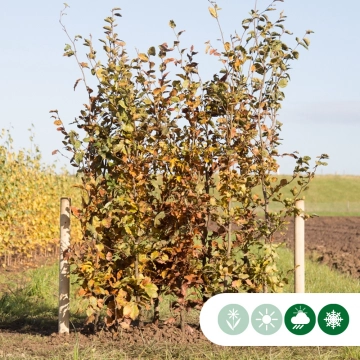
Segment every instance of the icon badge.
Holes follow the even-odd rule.
[[[229,335],[238,335],[245,331],[249,323],[249,316],[245,308],[240,305],[236,304],[229,304],[221,309],[218,316],[218,324],[222,331]]]
[[[340,305],[336,304],[329,304],[321,309],[318,316],[318,323],[321,330],[327,334],[332,335],[336,335],[340,334],[345,331],[348,326],[349,322],[349,315],[346,309]]]
[[[273,305],[269,304],[264,304],[257,307],[253,312],[251,318],[251,322],[254,329],[259,333],[263,335],[271,335],[277,332],[280,328],[282,324],[282,315],[279,309]]]
[[[314,312],[308,305],[304,304],[297,304],[290,307],[285,314],[284,321],[285,325],[290,332],[296,335],[304,335],[309,333],[314,327],[316,323],[316,316]]]

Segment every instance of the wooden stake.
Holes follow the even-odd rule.
[[[295,216],[295,249],[294,264],[295,270],[294,283],[295,293],[305,293],[305,222],[303,217],[303,213],[305,209],[304,200],[296,200],[296,208],[300,209],[301,213],[297,216]]]
[[[58,329],[59,333],[69,333],[69,322],[70,278],[70,267],[68,261],[64,259],[64,252],[69,249],[70,243],[70,214],[71,198],[61,198],[60,203],[60,248],[59,283],[59,314]]]

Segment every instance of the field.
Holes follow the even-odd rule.
[[[58,177],[51,171],[43,172],[40,189],[29,172],[25,195],[20,197],[22,183],[16,177],[21,176],[26,164],[20,161],[20,165],[8,172],[13,178],[3,200],[3,219],[0,226],[6,230],[14,214],[21,215],[17,225],[9,233],[1,232],[0,238],[0,358],[19,359],[195,359],[221,359],[225,360],[240,359],[360,359],[359,348],[309,347],[249,347],[223,348],[212,344],[203,337],[198,325],[198,312],[188,314],[188,328],[184,336],[172,320],[172,315],[169,304],[172,299],[166,297],[161,305],[161,320],[171,320],[157,329],[146,323],[144,328],[133,327],[113,336],[100,327],[97,334],[83,325],[85,314],[75,296],[76,287],[72,286],[71,307],[71,334],[62,336],[57,334],[58,263],[54,257],[54,238],[58,236],[58,212],[59,197],[73,194],[70,185],[75,180],[65,175]],[[305,205],[308,212],[321,216],[306,221],[306,248],[308,256],[306,267],[306,292],[360,292],[360,262],[358,258],[360,241],[360,178],[353,176],[318,176],[312,183],[309,191],[305,193]],[[293,224],[290,220],[289,229],[285,234],[277,236],[275,240],[285,242],[286,246],[280,249],[280,268],[285,272],[289,271],[289,283],[285,288],[285,292],[293,292],[292,267]],[[26,237],[31,239],[31,251],[23,254],[28,260],[19,262],[16,252],[30,242],[23,242]],[[40,191],[44,192],[37,197],[46,200],[33,204],[31,199]],[[6,212],[8,202],[16,203],[11,214]],[[40,239],[33,236],[46,228]],[[47,188],[53,189],[50,194],[45,193]],[[30,213],[25,213],[24,208],[30,208]],[[0,180],[6,181],[9,177],[3,176]],[[29,270],[32,265],[36,269]]]
[[[197,314],[192,314],[192,324],[184,337],[174,324],[165,325],[157,332],[149,325],[142,330],[124,331],[114,338],[102,330],[96,335],[90,333],[82,324],[84,313],[75,314],[80,302],[72,295],[71,303],[71,335],[57,335],[57,286],[58,264],[53,262],[49,264],[44,264],[34,270],[10,272],[1,271],[0,276],[1,289],[0,304],[0,358],[23,359],[127,359],[221,359],[225,360],[240,359],[346,359],[360,359],[360,349],[353,347],[336,348],[330,347],[245,347],[223,348],[212,344],[205,339],[197,327]],[[360,281],[308,259],[306,265],[306,292],[360,292]],[[280,252],[280,268],[284,270],[291,269],[293,261],[290,249],[283,248]],[[169,299],[164,299],[161,310],[161,318],[165,319],[171,316],[167,307]],[[289,282],[284,292],[293,292],[293,280],[291,276]]]

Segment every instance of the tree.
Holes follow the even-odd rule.
[[[179,46],[182,31],[177,32],[174,20],[169,23],[175,34],[173,47],[161,43],[157,55],[155,46],[129,60],[124,42],[119,40],[115,29],[119,8],[113,9],[105,27],[106,40],[101,40],[108,63],[98,62],[92,39],[84,39],[84,45],[89,47],[88,62],[80,62],[75,42],[82,36],[72,39],[62,25],[71,42],[65,48],[64,56],[74,56],[83,76],[76,81],[74,88],[83,80],[90,100],[74,123],[87,134],[83,140],[74,130],[67,131],[56,111],[55,122],[65,137],[64,145],[72,154],[71,164],[76,167],[83,196],[82,208],[72,208],[73,214],[80,220],[84,242],[74,246],[69,255],[82,286],[80,294],[88,299],[88,321],[93,321],[98,310],[107,305],[107,325],[128,327],[130,320],[138,318],[141,310],[155,306],[154,323],[159,322],[158,307],[160,295],[172,294],[176,298],[174,306],[178,311],[184,329],[186,309],[201,308],[204,301],[217,293],[247,291],[253,292],[280,291],[285,280],[276,268],[276,245],[272,241],[275,233],[283,229],[288,217],[296,213],[295,202],[307,187],[326,154],[322,154],[311,172],[308,157],[301,157],[296,154],[279,154],[281,123],[276,119],[289,79],[289,63],[299,57],[298,45],[308,48],[310,41],[305,36],[293,49],[283,42],[284,34],[292,34],[284,28],[285,17],[282,12],[273,23],[267,14],[274,10],[275,1],[262,12],[255,7],[242,23],[243,35],[234,34],[227,42],[220,26],[218,5],[212,1],[208,11],[218,24],[222,39],[220,51],[207,42],[206,52],[219,58],[222,68],[211,80],[202,81],[198,73],[199,64],[194,60],[197,53],[192,45],[189,52]],[[276,177],[278,156],[290,156],[297,160],[291,180]],[[87,67],[98,82],[96,95],[87,84],[84,71]],[[280,190],[297,181],[298,186],[292,189],[293,198],[284,198]],[[279,212],[271,211],[270,200],[283,205]],[[175,79],[170,78],[170,66],[178,68]],[[179,119],[188,121],[184,127],[179,126]],[[156,71],[156,54],[160,65]],[[209,223],[216,224],[210,232]]]

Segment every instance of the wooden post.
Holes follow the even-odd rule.
[[[305,221],[303,217],[303,213],[305,209],[304,200],[296,200],[296,208],[300,209],[301,213],[297,216],[295,216],[295,228],[294,232],[295,242],[294,246],[295,248],[294,265],[295,269],[294,282],[294,287],[295,293],[305,293]]]
[[[70,283],[70,267],[68,261],[64,259],[64,252],[69,248],[70,244],[70,214],[71,198],[61,198],[60,203],[60,251],[59,274],[59,312],[58,329],[59,333],[69,333],[69,317]]]

